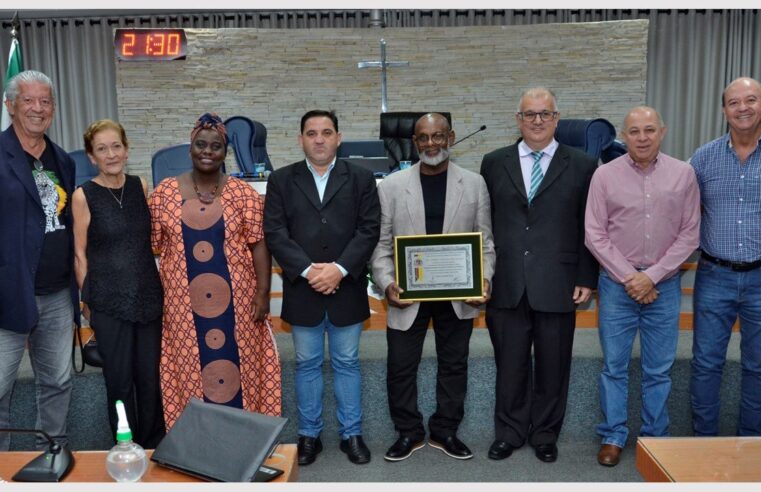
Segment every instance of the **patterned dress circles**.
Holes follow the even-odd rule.
[[[243,408],[250,411],[277,416],[281,414],[281,369],[276,345],[269,322],[254,322],[252,307],[256,286],[253,258],[249,246],[263,240],[262,214],[263,206],[261,198],[247,183],[230,176],[220,195],[209,205],[202,204],[197,198],[183,200],[177,178],[167,178],[156,187],[150,198],[152,226],[152,246],[160,255],[159,273],[164,287],[162,350],[160,365],[161,387],[167,431],[171,428],[191,397]]]

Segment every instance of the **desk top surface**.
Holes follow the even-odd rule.
[[[107,472],[105,465],[105,457],[108,451],[73,451],[75,464],[71,471],[65,478],[63,482],[114,482]],[[296,464],[297,448],[295,444],[281,444],[275,450],[272,456],[265,461],[265,465],[283,470],[283,474],[272,481],[281,482],[296,481],[298,476],[298,465]],[[7,481],[23,466],[41,453],[38,451],[25,451],[21,452],[8,452],[0,453],[0,477]],[[158,465],[150,460],[147,472],[142,478],[141,482],[203,482],[203,480]],[[148,449],[146,453],[150,456],[153,451]]]
[[[695,482],[761,482],[761,437],[700,437],[666,438],[640,437],[637,442],[636,467],[646,481]]]

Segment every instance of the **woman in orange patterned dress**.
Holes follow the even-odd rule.
[[[194,169],[181,175],[163,180],[150,196],[153,248],[160,253],[159,273],[164,287],[163,331],[160,370],[162,397],[167,430],[172,427],[191,397],[270,415],[281,415],[281,370],[277,350],[268,317],[271,268],[271,257],[263,239],[262,217],[263,205],[259,196],[246,182],[225,175],[221,170],[227,150],[227,136],[223,122],[216,114],[205,113],[197,122],[191,134],[190,153]]]

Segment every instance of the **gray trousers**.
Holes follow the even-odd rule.
[[[73,308],[69,289],[64,289],[56,293],[35,297],[40,318],[38,324],[27,334],[0,329],[0,428],[10,427],[10,406],[12,392],[27,341],[29,346],[29,354],[35,378],[37,408],[36,429],[42,429],[63,446],[67,444],[66,423],[72,391],[71,354],[73,330]],[[10,443],[10,434],[0,432],[0,451],[8,451]],[[37,437],[37,447],[41,449],[47,445],[46,440]]]

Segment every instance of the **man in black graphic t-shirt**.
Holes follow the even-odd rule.
[[[74,188],[75,165],[69,155],[44,135],[52,121],[55,108],[55,99],[51,80],[41,72],[25,71],[12,78],[6,89],[6,106],[11,116],[12,126],[0,134],[0,281],[0,428],[10,427],[9,417],[11,392],[24,351],[27,343],[35,375],[38,413],[36,425],[61,444],[67,444],[66,422],[71,394],[71,346],[72,328],[78,315],[78,294],[73,274],[73,243],[71,229],[70,196]],[[9,449],[10,435],[0,432],[0,451]],[[46,447],[46,442],[38,438],[37,447]]]

